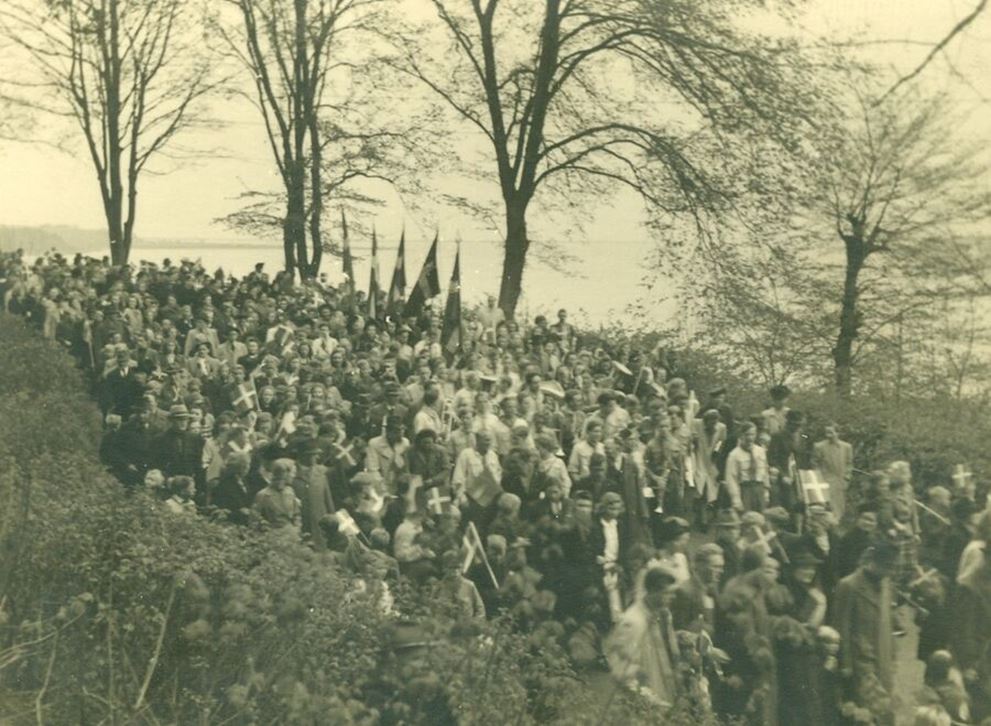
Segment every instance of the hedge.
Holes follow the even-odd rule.
[[[691,718],[661,717],[644,702],[611,688],[592,689],[571,670],[560,644],[561,626],[546,622],[527,633],[505,618],[464,624],[452,616],[449,603],[418,591],[394,590],[403,618],[383,612],[374,584],[364,595],[355,590],[355,576],[328,553],[319,554],[282,535],[169,513],[145,493],[126,491],[100,467],[97,456],[101,420],[68,353],[41,339],[19,319],[0,315],[0,500],[8,504],[0,512],[0,723],[295,724],[689,723]],[[416,639],[430,644],[409,653],[394,646],[412,628]]]

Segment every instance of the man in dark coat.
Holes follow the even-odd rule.
[[[972,698],[974,723],[982,721],[991,714],[991,555],[985,547],[980,563],[960,576],[955,593],[953,627],[951,631],[951,650],[959,666],[963,670]]]
[[[735,510],[731,508],[719,512],[713,525],[715,529],[715,543],[720,546],[723,556],[724,564],[719,583],[720,588],[730,579],[739,574],[741,570],[740,563],[741,555],[738,545],[741,533],[741,519]]]
[[[329,468],[317,462],[321,449],[314,439],[304,444],[299,454],[298,462],[291,484],[294,491],[301,504],[301,520],[303,534],[309,536],[314,548],[318,550],[326,550],[326,541],[319,522],[323,516],[334,512],[336,508],[329,487]]]
[[[863,564],[852,574],[841,579],[836,589],[833,614],[836,628],[840,634],[840,671],[850,686],[854,701],[857,705],[870,711],[879,726],[894,724],[893,704],[895,655],[892,616],[892,576],[895,572],[899,554],[896,546],[882,539],[866,551]]]
[[[123,425],[116,440],[122,471],[118,476],[126,486],[140,486],[149,470],[157,465],[157,454],[155,448],[155,440],[159,432],[152,426],[150,405],[143,401],[136,413]]]
[[[158,467],[166,477],[179,476],[191,476],[196,483],[198,503],[205,501],[205,482],[203,458],[203,441],[202,437],[189,431],[189,425],[191,416],[186,406],[182,404],[175,404],[169,408],[169,429],[160,435],[153,444],[158,461]]]
[[[437,432],[428,428],[420,430],[414,438],[413,444],[405,453],[409,474],[421,477],[424,490],[436,487],[447,487],[451,472],[451,465],[445,449],[437,444]]]
[[[693,559],[694,568],[691,578],[677,586],[671,610],[675,629],[696,631],[701,627],[712,636],[715,625],[715,604],[719,591],[719,585],[725,569],[725,563],[722,548],[714,543],[708,543],[701,546],[695,553]]]
[[[105,411],[118,414],[125,420],[137,409],[141,402],[143,394],[143,389],[136,376],[137,366],[126,349],[121,349],[116,352],[115,365],[106,375],[103,382],[102,397]]]
[[[228,511],[228,520],[236,524],[247,524],[254,497],[250,491],[246,479],[250,466],[250,454],[236,452],[231,454],[226,462],[216,489],[212,497],[213,504],[219,509]]]
[[[837,544],[837,550],[835,560],[837,577],[845,577],[853,573],[859,565],[863,554],[876,536],[878,521],[876,504],[871,503],[865,503],[860,505],[854,527],[841,537]]]
[[[772,503],[784,507],[790,512],[796,512],[801,500],[797,491],[798,484],[794,479],[794,475],[798,473],[791,468],[793,463],[796,470],[808,470],[812,468],[810,441],[803,430],[804,416],[800,411],[792,409],[787,411],[784,429],[772,435],[767,451],[768,466],[778,470],[777,480],[772,481]]]

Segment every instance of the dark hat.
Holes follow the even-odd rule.
[[[186,406],[182,404],[175,404],[170,407],[168,414],[168,418],[191,418],[191,414]]]
[[[769,393],[772,399],[780,400],[786,398],[791,395],[791,390],[786,384],[778,384],[770,388]]]
[[[714,388],[709,391],[709,396],[713,397],[726,394],[728,389],[724,386],[721,385]]]
[[[671,542],[686,533],[690,532],[690,526],[687,521],[679,517],[665,517],[660,523],[657,531],[659,543],[663,545],[665,543]]]
[[[400,416],[393,414],[386,415],[385,424],[385,429],[394,431],[403,429],[403,420]]]
[[[789,560],[792,567],[818,567],[823,561],[809,550],[803,547],[790,554]]]
[[[415,437],[414,437],[416,441],[420,441],[429,438],[436,440],[437,436],[437,432],[430,428],[425,428],[416,433]]]
[[[573,492],[572,491],[571,499],[575,501],[587,501],[592,502],[593,500],[592,494],[586,490],[578,490]]]
[[[962,497],[954,500],[951,504],[951,514],[953,518],[959,521],[964,521],[969,519],[977,510],[976,504],[972,500]]]
[[[871,560],[880,565],[885,566],[892,566],[896,564],[899,558],[900,552],[898,546],[887,540],[881,539],[875,541],[868,550],[868,555]]]
[[[315,439],[308,438],[297,443],[297,456],[316,455],[321,453],[321,447]]]
[[[776,527],[789,524],[791,518],[788,512],[784,507],[778,506],[765,510],[764,514],[766,520]]]
[[[723,509],[718,512],[714,522],[712,523],[717,527],[737,527],[741,526],[741,521],[739,516],[734,509]]]

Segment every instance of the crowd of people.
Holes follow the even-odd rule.
[[[298,283],[282,272],[270,278],[261,265],[241,279],[188,262],[115,268],[106,260],[50,254],[29,262],[19,253],[0,254],[0,290],[5,310],[29,317],[46,337],[67,347],[90,375],[106,422],[100,457],[126,488],[151,490],[167,516],[210,516],[238,526],[278,528],[371,578],[445,590],[467,619],[511,613],[521,629],[552,621],[578,670],[609,670],[619,684],[666,708],[682,705],[755,724],[895,723],[895,643],[914,618],[920,625],[918,656],[927,664],[914,715],[919,724],[979,723],[991,717],[991,559],[984,552],[991,530],[986,492],[966,472],[942,482],[915,482],[906,461],[863,475],[854,472],[854,450],[833,422],[809,430],[805,413],[790,407],[787,385],[773,387],[768,409],[740,415],[721,386],[698,398],[666,351],[611,344],[576,330],[563,309],[552,322],[539,315],[531,325],[507,319],[493,301],[463,313],[457,350],[444,345],[439,307],[431,303],[369,319],[365,294],[319,281]]]

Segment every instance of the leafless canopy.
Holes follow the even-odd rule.
[[[490,143],[503,208],[506,242],[500,305],[510,313],[515,308],[530,240],[527,233],[527,211],[540,190],[547,189],[544,202],[567,198],[578,207],[606,189],[628,188],[640,195],[655,218],[687,215],[701,227],[707,214],[727,208],[727,191],[714,174],[713,156],[732,152],[731,140],[755,130],[786,145],[794,140],[794,132],[808,121],[803,70],[793,44],[779,38],[748,33],[735,24],[737,17],[759,10],[763,3],[738,0],[704,4],[691,0],[473,0],[466,2],[431,0],[447,40],[437,53],[436,33],[403,31],[395,40],[400,51],[394,65],[420,82]]]
[[[252,191],[253,203],[227,220],[236,226],[256,230],[275,222],[281,227],[286,270],[299,272],[302,277],[315,277],[320,266],[324,244],[321,224],[325,197],[352,179],[365,176],[368,170],[353,159],[326,173],[329,157],[338,162],[338,152],[348,143],[360,142],[359,135],[344,132],[342,119],[352,111],[352,103],[330,103],[327,90],[361,60],[361,53],[343,51],[342,43],[346,36],[364,31],[373,23],[373,10],[380,0],[225,0],[232,16],[220,18],[216,27],[230,54],[250,73],[252,91],[244,94],[255,106],[264,121],[267,141],[282,185],[281,211],[274,211],[271,195]],[[371,144],[375,140],[367,134],[364,143]]]
[[[71,119],[82,133],[99,183],[114,264],[127,263],[136,220],[139,177],[154,159],[175,150],[175,136],[201,119],[198,102],[216,86],[209,62],[202,53],[202,7],[192,0],[10,0],[0,4],[0,33],[31,60],[38,75],[14,82],[19,102],[37,110]]]

